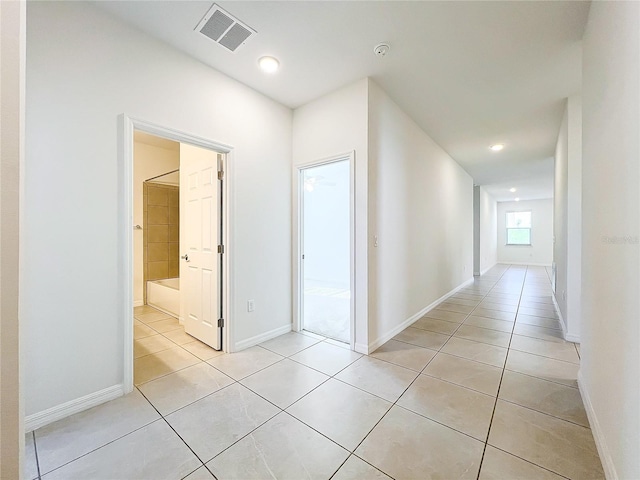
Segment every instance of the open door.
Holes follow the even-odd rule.
[[[222,240],[222,179],[218,176],[219,166],[222,161],[222,155],[213,151],[181,143],[180,148],[180,242],[181,253],[180,274],[182,291],[180,310],[185,332],[217,350],[221,350],[222,326],[222,257],[223,253]]]

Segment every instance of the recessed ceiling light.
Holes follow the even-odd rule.
[[[512,187],[511,189],[510,187],[510,192],[514,193],[515,191],[516,193],[516,188]]]
[[[279,62],[276,58],[269,56],[265,56],[260,58],[258,62],[260,67],[264,72],[269,73],[274,73],[278,70],[279,66]]]
[[[519,202],[520,200],[519,196],[518,198],[517,196],[515,199],[516,202]]]
[[[503,149],[504,148],[504,144],[495,144],[491,146],[490,145],[490,149],[494,151],[499,151]]]

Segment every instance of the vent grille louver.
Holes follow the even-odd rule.
[[[232,52],[234,52],[242,45],[253,35],[257,32],[228,13],[214,3],[199,23],[195,30]]]

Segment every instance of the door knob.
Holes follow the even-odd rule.
[[[187,262],[189,262],[189,259],[188,254],[184,254],[186,255],[182,255],[181,258],[182,259],[183,259]]]

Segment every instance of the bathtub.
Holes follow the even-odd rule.
[[[162,279],[161,280],[147,281],[147,304],[177,318],[180,316],[180,278]]]

